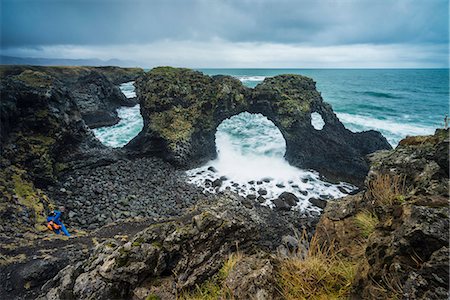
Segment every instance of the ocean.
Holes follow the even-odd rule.
[[[267,77],[282,74],[301,74],[312,78],[316,81],[318,90],[325,101],[331,104],[337,116],[349,130],[358,131],[373,129],[378,130],[386,137],[394,148],[400,140],[408,135],[421,135],[432,134],[436,128],[444,126],[444,116],[449,114],[449,69],[198,69],[204,73],[210,75],[224,74],[233,76],[249,87],[254,87]],[[210,182],[220,177],[227,178],[218,190],[232,190],[244,196],[265,194],[259,199],[264,205],[272,206],[271,200],[284,191],[293,192],[300,200],[297,209],[318,210],[307,200],[311,198],[334,198],[343,196],[346,191],[351,191],[354,187],[346,183],[332,184],[323,180],[319,174],[312,170],[302,170],[289,165],[284,159],[285,142],[280,132],[273,123],[261,115],[243,113],[224,121],[219,127],[216,134],[217,158],[203,166],[186,172],[188,181],[202,187],[207,191],[218,192],[210,186]],[[124,145],[142,130],[143,123],[138,106],[130,108],[122,108],[118,110],[121,121],[113,126],[95,129],[94,133],[104,144],[114,147],[120,147]],[[121,85],[122,90],[127,97],[135,97],[132,82]],[[218,171],[213,173],[207,169],[212,166]]]

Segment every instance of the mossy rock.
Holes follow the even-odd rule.
[[[314,169],[333,180],[344,180],[361,185],[368,170],[368,165],[364,158],[368,154],[378,150],[391,148],[386,139],[376,132],[362,133],[355,134],[346,129],[333,112],[330,105],[324,102],[313,80],[302,75],[288,74],[267,78],[253,89],[243,86],[241,82],[235,78],[221,75],[211,77],[190,69],[166,67],[159,67],[151,70],[135,82],[136,92],[141,104],[141,110],[144,120],[144,130],[132,141],[126,147],[131,150],[159,156],[172,163],[183,168],[196,167],[216,157],[215,136],[217,128],[222,121],[242,112],[259,113],[265,116],[277,126],[286,140],[286,159],[295,166]],[[323,130],[316,130],[311,123],[311,115],[314,112],[320,113],[325,123]]]
[[[34,87],[43,88],[41,87],[47,88],[51,86],[53,81],[52,77],[42,72],[29,70],[25,70],[19,75],[16,78],[21,81],[30,86]]]
[[[5,218],[2,223],[7,225],[12,224],[21,231],[46,231],[45,222],[47,214],[54,205],[50,198],[41,190],[35,187],[25,170],[19,168],[13,165],[0,170],[0,193],[1,191],[0,206],[1,216]],[[22,216],[27,216],[25,220]],[[20,226],[16,226],[19,221]]]

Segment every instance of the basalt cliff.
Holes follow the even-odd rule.
[[[253,89],[246,88],[236,79],[225,76],[210,77],[192,70],[163,67],[148,71],[114,68],[78,68],[16,67],[1,67],[0,245],[0,298],[9,299],[300,299],[304,298],[341,299],[448,299],[448,273],[449,143],[448,130],[437,130],[433,136],[407,137],[393,150],[378,132],[353,133],[344,128],[327,103],[323,101],[311,79],[295,75],[283,75],[269,78]],[[360,185],[359,193],[328,202],[321,217],[297,211],[272,209],[229,192],[206,194],[186,183],[182,167],[196,165],[215,156],[214,133],[221,120],[243,111],[263,113],[280,129],[288,145],[286,159],[297,166],[316,169],[331,179],[344,179]],[[112,92],[117,85],[134,79],[144,121],[144,130],[123,149],[113,149],[103,146],[94,136],[88,126],[90,118],[82,106],[90,101],[104,101],[109,108],[123,105]],[[74,236],[69,239],[54,235],[45,229],[45,214],[58,205],[65,205],[68,211],[63,220]],[[326,124],[318,131],[311,124],[312,112],[319,113]],[[87,105],[95,113],[104,109]]]

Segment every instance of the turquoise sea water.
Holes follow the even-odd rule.
[[[408,135],[432,134],[437,127],[442,127],[445,115],[449,113],[449,69],[444,69],[198,69],[208,75],[224,74],[237,77],[245,84],[250,87],[254,87],[266,77],[282,74],[299,74],[313,78],[317,84],[317,88],[321,93],[324,100],[331,104],[338,117],[349,130],[356,131],[372,129],[381,131],[394,147],[400,139]]]
[[[121,147],[125,145],[141,131],[143,127],[143,120],[140,111],[140,104],[132,107],[122,107],[117,110],[120,121],[115,125],[93,129],[94,135],[104,144],[111,147]],[[128,82],[119,86],[124,95],[128,98],[132,98],[136,97],[135,91],[134,82]]]

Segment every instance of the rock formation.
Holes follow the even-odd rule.
[[[182,217],[152,224],[128,241],[109,240],[97,246],[88,259],[67,267],[45,285],[43,299],[55,299],[70,298],[87,299],[96,298],[172,299],[200,285],[212,292],[219,287],[213,287],[219,281],[224,290],[237,299],[283,299],[277,282],[280,259],[294,255],[305,258],[307,246],[292,236],[296,232],[289,228],[312,230],[301,219],[289,225],[293,218],[292,212],[271,211],[264,207],[247,208],[231,193],[209,201],[197,204]],[[338,252],[358,266],[353,283],[352,298],[357,299],[448,299],[449,238],[448,161],[448,131],[437,131],[435,136],[407,138],[395,150],[378,152],[371,157],[372,165],[366,182],[367,191],[330,202],[318,225],[315,238],[325,243],[333,243],[342,251]],[[377,223],[367,236],[362,236],[362,229],[355,221],[359,213],[370,212],[377,216]],[[414,168],[407,168],[408,162],[413,163]],[[402,176],[402,180],[392,180],[396,176]]]
[[[59,80],[47,74],[38,71],[26,70],[15,76],[8,76],[1,79],[0,84],[1,93],[0,114],[1,142],[0,165],[0,187],[2,223],[0,227],[0,232],[5,234],[13,232],[25,231],[37,225],[42,226],[46,211],[51,202],[45,194],[39,189],[56,182],[59,173],[68,167],[67,163],[71,156],[82,156],[85,150],[94,148],[103,149],[103,147],[86,126],[71,93],[67,90]],[[22,226],[16,226],[17,220],[23,221]]]
[[[132,106],[136,104],[136,100],[127,99],[120,90],[117,85],[121,83],[134,80],[138,77],[143,75],[143,69],[133,68],[126,69],[114,67],[55,67],[33,66],[0,66],[0,74],[2,78],[19,76],[26,77],[32,72],[38,72],[58,80],[65,88],[71,92],[85,122],[91,128],[114,125],[119,121],[116,109],[122,106]]]
[[[128,145],[128,149],[151,153],[183,167],[193,167],[216,157],[215,140],[215,133],[218,125],[227,118],[245,111],[263,114],[279,128],[286,141],[286,159],[292,164],[299,167],[315,169],[331,179],[345,180],[357,184],[361,184],[369,168],[364,156],[377,150],[392,148],[380,133],[373,131],[353,133],[346,129],[333,112],[330,105],[324,102],[312,79],[297,75],[282,75],[266,79],[254,89],[246,88],[236,79],[229,76],[218,76],[210,77],[188,69],[178,69],[167,67],[161,67],[152,70],[136,81],[137,93],[141,106],[141,110],[144,120],[144,130]],[[319,113],[325,122],[323,129],[317,130],[311,125],[311,115],[314,111]]]
[[[356,298],[371,299],[401,298],[406,299],[447,299],[449,288],[448,282],[449,274],[449,160],[449,141],[448,130],[437,130],[434,136],[409,137],[401,141],[396,150],[377,152],[371,156],[371,167],[366,182],[367,191],[351,196],[329,202],[317,228],[319,236],[325,240],[334,240],[344,248],[344,254],[359,262],[360,266],[354,284],[354,293]],[[369,233],[368,238],[363,238],[356,219],[362,214],[369,214],[376,218],[375,228]]]
[[[238,265],[240,266],[226,277],[229,286],[244,299],[244,295],[252,298],[259,294],[265,295],[264,299],[271,299],[275,291],[274,287],[273,268],[268,255],[251,256],[259,253],[272,250],[281,243],[281,232],[293,234],[293,228],[307,227],[304,219],[299,218],[297,223],[285,223],[288,218],[272,213],[266,206],[255,210],[245,208],[233,195],[223,195],[211,203],[203,203],[196,206],[180,218],[154,224],[134,236],[132,240],[122,243],[112,240],[108,240],[98,246],[88,259],[74,266],[68,266],[43,288],[47,291],[44,299],[63,299],[67,298],[88,299],[132,298],[145,299],[150,296],[166,299],[173,299],[184,290],[193,288],[211,278],[219,271],[230,254],[238,251],[249,256]],[[238,286],[245,282],[246,286]],[[261,274],[264,269],[266,274]]]
[[[99,95],[95,87],[117,83],[128,75],[116,75],[78,68],[2,67],[0,114],[1,143],[0,166],[0,298],[35,298],[40,294],[42,299],[94,298],[171,299],[191,292],[199,285],[220,283],[224,291],[240,299],[279,299],[277,282],[280,259],[295,255],[305,259],[309,242],[316,228],[315,239],[336,245],[343,250],[339,254],[359,265],[353,285],[353,298],[448,299],[449,231],[449,143],[448,130],[439,130],[432,136],[405,138],[395,150],[380,151],[370,155],[370,169],[362,192],[334,201],[329,201],[318,226],[316,217],[289,210],[268,208],[234,194],[202,195],[183,184],[175,169],[157,158],[136,157],[125,151],[108,149],[99,143],[84,122],[75,91],[94,97]],[[191,165],[212,158],[215,152],[214,132],[222,120],[243,111],[263,113],[279,127],[288,143],[286,158],[299,166],[315,168],[328,176],[359,182],[367,168],[364,155],[378,149],[388,148],[385,139],[375,132],[353,134],[345,129],[315,89],[314,82],[302,76],[284,75],[267,79],[254,89],[245,88],[238,80],[225,76],[209,77],[187,69],[157,68],[136,81],[145,122],[144,132],[127,146],[140,154],[153,153],[179,165]],[[46,214],[57,202],[73,209],[65,220],[85,228],[96,229],[67,240],[42,232]],[[311,112],[319,112],[326,123],[322,130],[316,130],[311,124]],[[297,201],[287,193],[280,200],[287,206]],[[360,215],[370,217],[372,224],[361,226]],[[69,76],[64,81],[58,76],[75,71],[83,75]],[[294,236],[303,230],[307,233],[303,242]],[[88,217],[90,224],[83,223],[77,212]],[[128,179],[137,182],[125,188]],[[162,197],[163,190],[174,188]],[[136,195],[127,195],[128,191],[137,191]],[[148,200],[144,192],[153,194]]]

